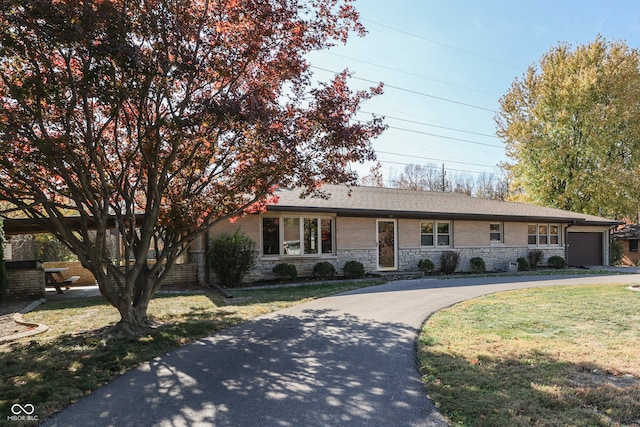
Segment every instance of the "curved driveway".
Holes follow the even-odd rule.
[[[639,276],[582,276],[520,277],[398,281],[317,300],[255,319],[184,347],[151,361],[106,385],[46,422],[47,426],[375,426],[446,426],[446,422],[429,401],[418,374],[415,351],[415,339],[424,320],[435,311],[464,300],[499,291],[530,287],[590,283],[638,283]]]

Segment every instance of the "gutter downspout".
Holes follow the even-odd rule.
[[[577,221],[573,220],[564,230],[564,235],[565,259],[567,262],[567,266],[571,266],[569,264],[569,252],[568,233],[568,229],[573,226],[576,225]],[[576,266],[579,267],[581,266]]]

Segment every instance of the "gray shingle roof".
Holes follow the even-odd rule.
[[[403,217],[409,218],[500,220],[521,221],[576,222],[597,225],[614,225],[619,223],[610,219],[551,208],[522,203],[507,202],[475,198],[463,194],[453,193],[432,192],[387,188],[334,185],[325,185],[320,189],[329,196],[325,198],[314,197],[300,198],[301,189],[281,189],[276,193],[279,197],[278,203],[269,207],[269,211],[307,211],[326,212],[349,216]]]
[[[634,224],[627,224],[622,228],[613,232],[612,237],[618,239],[623,240],[640,239],[640,225]]]

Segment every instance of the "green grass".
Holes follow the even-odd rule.
[[[433,315],[425,324],[418,342],[419,361],[424,383],[431,399],[454,426],[624,426],[640,424],[640,302],[640,293],[621,286],[578,286],[574,287],[532,289],[495,294],[462,303]]]
[[[108,339],[104,332],[119,320],[118,312],[99,297],[82,300],[43,304],[38,310],[25,315],[25,320],[50,325],[50,331],[0,347],[0,425],[27,425],[36,423],[23,423],[7,420],[13,403],[34,404],[40,422],[109,381],[144,362],[175,348],[251,318],[329,294],[382,283],[380,280],[360,281],[334,282],[297,287],[256,290],[232,290],[239,303],[228,304],[217,294],[160,294],[150,302],[149,317],[160,326],[147,336],[136,339]]]

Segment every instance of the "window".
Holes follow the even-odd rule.
[[[333,220],[329,218],[322,218],[321,221],[321,230],[320,228],[321,244],[322,254],[333,254]]]
[[[421,246],[434,246],[434,226],[433,222],[421,222]]]
[[[300,255],[301,244],[300,231],[300,218],[284,218],[284,231],[283,250],[285,255]]]
[[[309,217],[292,217],[262,217],[262,255],[300,256],[305,255],[333,255],[333,219],[329,218]]]
[[[318,244],[318,218],[304,218],[304,254],[318,254],[319,245]]]
[[[538,225],[538,245],[548,245],[548,226],[546,225]]]
[[[263,255],[276,255],[280,253],[280,245],[279,230],[280,218],[263,218],[262,225]]]
[[[638,240],[629,240],[629,251],[632,252],[638,252]]]
[[[502,243],[503,241],[502,227],[502,223],[492,223],[490,224],[489,225],[489,232],[490,242],[495,243]]]
[[[560,243],[559,236],[559,227],[556,225],[550,225],[549,228],[549,244],[552,245],[557,245]]]
[[[542,246],[554,245],[556,246],[560,244],[560,226],[552,224],[528,224],[528,244]]]
[[[531,245],[536,245],[538,241],[537,238],[537,225],[535,224],[529,224],[528,227],[528,244]]]
[[[450,229],[450,222],[430,221],[422,221],[420,230],[421,236],[421,246],[432,247],[435,245],[441,247],[450,245],[451,232]]]

